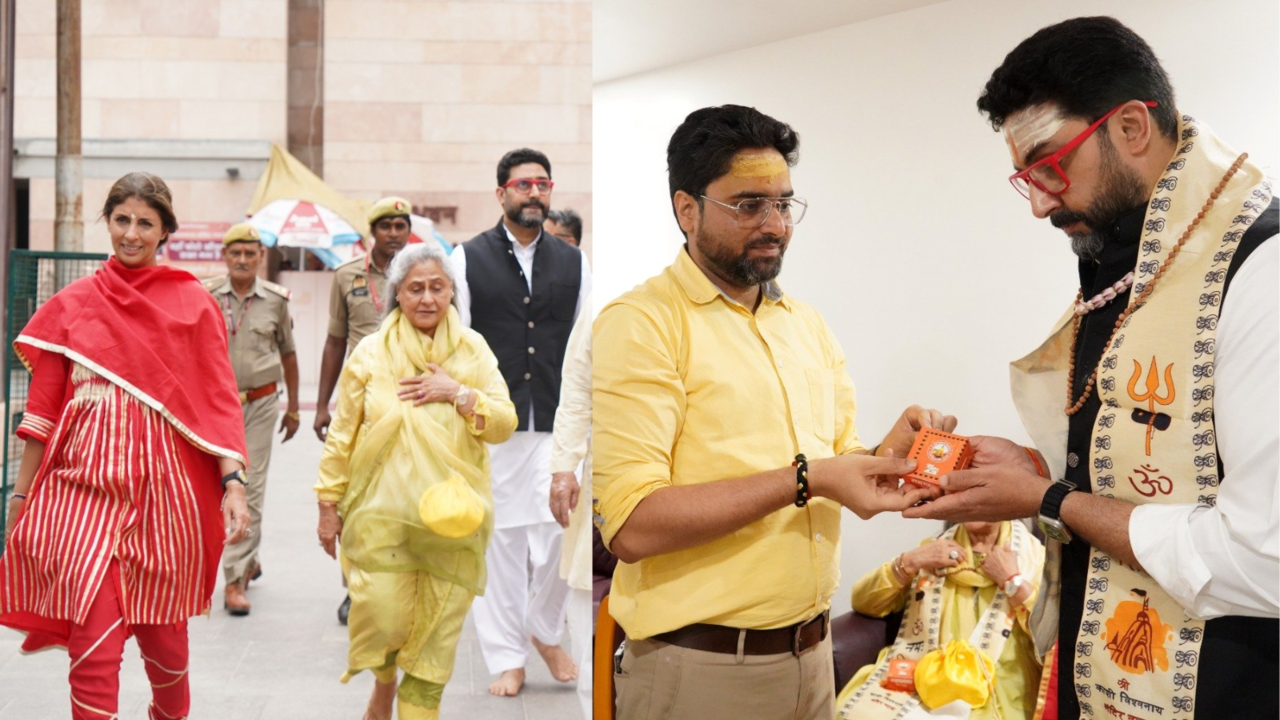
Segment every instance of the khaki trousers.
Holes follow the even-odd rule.
[[[261,541],[261,523],[268,469],[276,425],[279,415],[279,401],[277,395],[273,394],[242,406],[249,464],[246,470],[247,479],[246,498],[250,514],[250,534],[242,542],[226,547],[223,556],[224,577],[227,583],[243,582],[247,573],[257,560],[258,549]]]
[[[654,640],[627,641],[620,672],[615,672],[614,678],[617,695],[616,720],[744,720],[828,720],[834,716],[835,693],[830,637],[796,656],[789,653],[773,655],[732,655],[688,649]]]

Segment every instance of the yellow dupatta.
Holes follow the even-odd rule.
[[[387,317],[379,331],[364,341],[374,343],[371,363],[375,368],[365,389],[365,426],[353,448],[348,467],[350,480],[338,510],[344,519],[342,538],[343,552],[351,562],[365,571],[384,572],[424,570],[481,594],[485,583],[484,553],[493,528],[493,507],[486,445],[472,434],[451,403],[433,402],[415,406],[397,397],[399,379],[431,372],[428,366],[432,362],[464,385],[482,385],[484,352],[467,339],[456,310],[450,307],[432,338],[418,331],[397,307]]]

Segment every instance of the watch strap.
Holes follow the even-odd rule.
[[[231,482],[238,482],[247,489],[247,475],[243,469],[239,469],[222,477],[220,481],[225,492],[227,484]]]
[[[1039,512],[1040,517],[1060,522],[1060,513],[1062,503],[1067,494],[1077,489],[1074,485],[1064,480],[1058,480],[1045,492]]]
[[[1004,593],[1009,596],[1014,595],[1024,582],[1024,579],[1020,573],[1016,573],[1002,584],[1001,588]]]

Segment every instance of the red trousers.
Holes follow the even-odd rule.
[[[83,624],[72,624],[69,643],[72,720],[101,720],[115,717],[118,710],[119,676],[125,641],[130,634],[136,637],[152,688],[153,700],[149,707],[149,719],[154,720],[176,720],[187,717],[190,704],[188,676],[188,648],[187,625],[185,621],[169,625],[126,625],[121,612],[119,566],[113,561]]]

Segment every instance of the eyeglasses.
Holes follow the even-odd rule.
[[[550,179],[534,178],[520,178],[518,179],[511,179],[502,185],[503,188],[513,188],[518,192],[522,194],[528,194],[535,187],[542,193],[549,193],[555,184]]]
[[[748,198],[731,205],[700,194],[701,198],[734,212],[738,227],[744,229],[752,229],[762,227],[769,219],[775,207],[784,226],[790,227],[799,223],[803,218],[807,210],[807,201],[799,198]]]
[[[1030,189],[1033,185],[1042,192],[1056,196],[1063,194],[1070,186],[1070,181],[1059,164],[1062,159],[1089,138],[1103,123],[1127,104],[1126,102],[1112,109],[1057,151],[1009,177],[1010,182],[1016,190],[1026,198],[1030,199]],[[1154,101],[1142,101],[1149,108],[1157,107],[1158,103]]]

